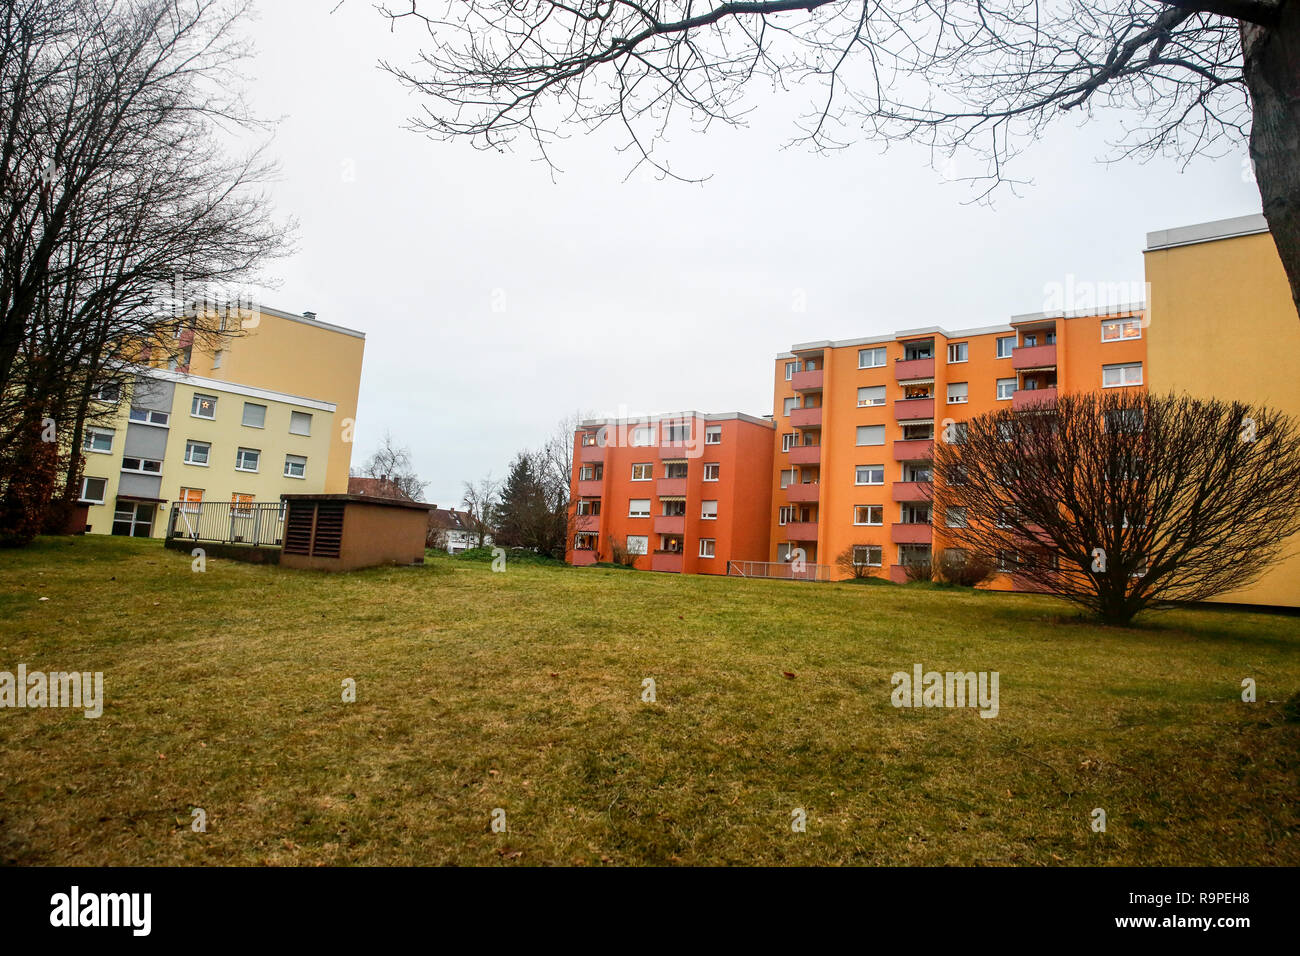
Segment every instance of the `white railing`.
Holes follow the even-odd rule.
[[[741,577],[826,582],[834,580],[836,568],[830,565],[782,562],[729,561],[727,574]]]

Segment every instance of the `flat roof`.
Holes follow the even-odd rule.
[[[1147,234],[1147,246],[1145,252],[1269,232],[1267,221],[1261,213],[1154,231]]]
[[[435,509],[436,505],[401,499],[386,498],[381,496],[337,493],[282,493],[279,499],[287,501],[319,502],[317,501],[355,503],[388,507],[396,507],[427,511]]]
[[[280,392],[274,390],[145,366],[128,364],[123,367],[126,371],[179,384],[201,387],[206,389],[298,405],[322,411],[333,412],[337,411],[337,404],[326,401]]]
[[[652,424],[667,421],[672,422],[699,418],[706,422],[741,421],[775,429],[775,424],[769,416],[759,417],[737,411],[717,413],[701,413],[697,411],[689,410],[680,412],[638,416],[614,417],[582,420],[578,427],[582,429],[593,428],[611,424]]]

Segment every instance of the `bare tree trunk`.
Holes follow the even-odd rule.
[[[1300,3],[1292,1],[1281,5],[1280,21],[1274,28],[1241,22],[1245,78],[1253,103],[1253,121],[1250,144],[1250,154],[1255,170],[1264,213],[1289,280],[1294,300],[1300,313]]]

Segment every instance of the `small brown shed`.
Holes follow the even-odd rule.
[[[281,496],[287,507],[280,565],[284,567],[342,571],[389,564],[414,565],[423,564],[429,505],[408,500],[347,494],[286,494]]]

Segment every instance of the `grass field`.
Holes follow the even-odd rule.
[[[1155,615],[1135,629],[1099,629],[1053,598],[881,586],[817,585],[521,565],[493,574],[485,564],[440,557],[425,566],[333,576],[209,559],[205,573],[155,542],[92,537],[42,540],[26,551],[0,553],[0,669],[103,671],[106,703],[99,720],[68,709],[0,710],[0,864],[1024,864],[1300,864],[1300,724],[1285,721],[1281,703],[1300,688],[1300,617],[1191,609]],[[928,670],[999,671],[1000,714],[983,720],[976,710],[894,708],[889,677],[920,662]],[[1258,703],[1241,702],[1242,678],[1258,681]],[[193,808],[206,812],[207,833],[191,831]],[[1106,810],[1106,832],[1090,829],[1093,808]],[[643,679],[656,681],[657,702],[642,702]],[[356,703],[342,701],[344,678],[356,680]],[[792,832],[793,810],[806,811],[806,832]],[[491,830],[495,809],[505,810],[506,833]]]

